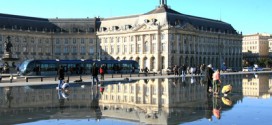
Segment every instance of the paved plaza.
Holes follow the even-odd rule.
[[[58,84],[59,80],[58,82],[57,75],[56,77],[52,76],[21,76],[13,75],[13,80],[11,81],[9,76],[11,75],[7,74],[3,74],[3,77],[1,83],[0,82],[0,87],[11,86],[16,86],[35,85],[54,84]],[[165,74],[161,74],[151,73],[146,76],[142,73],[138,74],[106,74],[105,76],[105,80],[99,80],[103,82],[103,81],[107,82],[108,81],[127,81],[136,80],[147,79],[164,78],[168,78],[183,77],[181,76],[169,75]],[[77,75],[72,75],[74,76],[69,76],[69,83],[90,83],[91,85],[92,80],[92,76],[90,75],[81,75],[83,76]],[[221,75],[225,75],[244,74],[251,74],[268,73],[272,73],[272,71],[260,71],[256,72],[229,72],[221,73]],[[199,77],[203,75],[192,75],[188,74],[184,77]],[[82,82],[75,82],[76,80],[80,80],[80,76],[82,80]],[[65,76],[65,80],[68,80],[68,76]]]

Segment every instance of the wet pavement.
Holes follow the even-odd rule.
[[[80,83],[70,84],[68,91],[60,90],[56,90],[57,84],[41,85],[15,86],[4,86],[0,88],[0,125],[19,124],[35,125],[46,124],[69,124],[126,124],[201,124],[199,125],[214,124],[240,125],[249,124],[257,124],[268,125],[272,124],[271,118],[272,106],[271,92],[272,92],[272,74],[237,74],[235,75],[222,75],[223,86],[229,84],[233,86],[232,92],[225,96],[222,94],[215,96],[206,92],[206,82],[201,76],[193,77],[150,78],[150,79],[119,81],[104,81],[102,85],[94,86],[84,83]]]

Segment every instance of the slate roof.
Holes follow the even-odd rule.
[[[94,30],[89,32],[94,32],[95,24],[95,20],[94,18],[80,19],[49,19],[33,17],[21,16],[17,15],[1,14],[0,12],[0,28],[12,29],[17,29],[38,31],[53,32],[57,32],[61,31],[63,32],[67,32],[70,30],[71,30],[75,32],[81,31],[79,32],[84,32],[87,30]]]
[[[46,28],[48,29],[52,29],[52,30],[57,28],[57,26],[51,23],[48,19],[32,17],[20,16],[15,15],[1,14],[0,12],[0,28],[4,28],[4,27],[8,29],[12,29],[12,28],[16,29],[29,30],[27,29],[32,28],[32,30],[42,31]]]
[[[184,25],[182,24],[188,23],[192,25],[197,29],[208,30],[208,31],[212,30],[214,32],[222,32],[234,34],[237,34],[236,30],[229,24],[225,22],[218,20],[216,20],[205,18],[194,16],[183,14],[176,11],[170,8],[166,5],[163,5],[143,15],[155,14],[160,13],[166,13],[168,23],[174,26],[179,24],[180,25]]]
[[[80,19],[50,19],[31,17],[21,16],[15,15],[1,14],[0,12],[0,28],[7,28],[11,29],[12,28],[16,29],[29,30],[46,31],[59,32],[61,28],[62,33],[63,32],[67,32],[70,30],[74,31],[72,32],[78,31],[83,32],[87,30],[91,32],[95,32],[99,28],[101,23],[100,18]],[[192,25],[197,29],[207,31],[215,32],[219,32],[233,34],[237,34],[236,30],[229,24],[225,22],[219,20],[215,20],[211,19],[188,15],[180,13],[170,8],[166,5],[162,5],[147,13],[143,14],[144,15],[157,14],[162,13],[166,13],[167,23],[173,26],[179,25],[181,26],[187,23],[191,24]],[[102,20],[107,20],[127,18],[141,16],[139,15],[132,15],[134,16],[129,16],[114,18],[106,18]]]

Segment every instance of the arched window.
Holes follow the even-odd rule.
[[[146,67],[150,67],[148,65],[148,61],[146,57],[144,59],[144,68]]]
[[[149,51],[149,48],[147,40],[144,44],[144,51],[145,53]]]

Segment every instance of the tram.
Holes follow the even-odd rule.
[[[99,68],[103,63],[105,65],[105,69],[106,69],[105,73],[111,74],[116,73],[128,74],[129,73],[139,73],[139,63],[133,60],[100,60],[96,61],[92,60],[24,60],[19,67],[19,71],[20,75],[26,76],[45,75],[45,76],[52,75],[57,75],[58,68],[63,65],[65,73],[70,75],[83,74],[91,74],[91,70],[93,63],[96,63]]]

